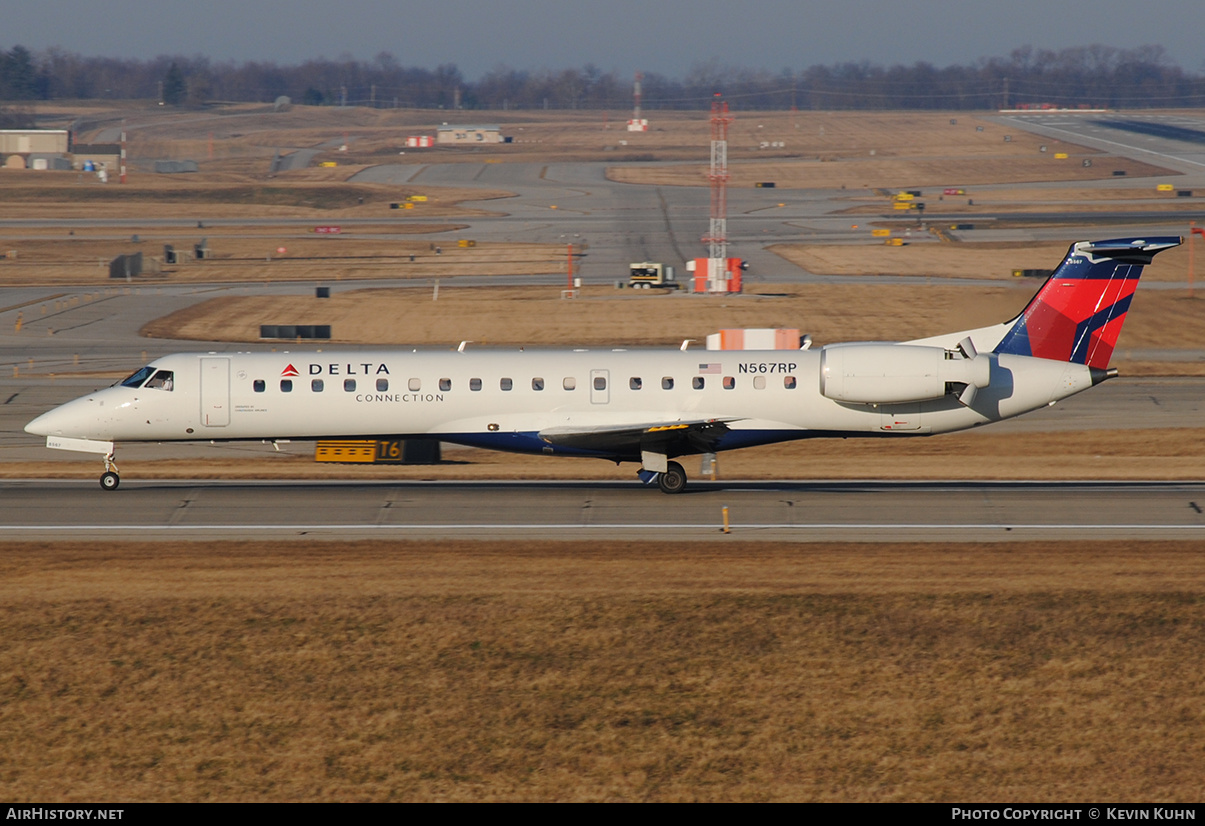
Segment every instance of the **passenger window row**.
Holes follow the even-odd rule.
[[[721,376],[721,388],[732,391],[737,385],[736,377]],[[598,391],[607,390],[607,378],[597,375],[593,380],[593,389]],[[546,381],[541,376],[530,379],[532,391],[544,391]],[[692,389],[701,390],[706,388],[706,376],[694,376],[691,381]],[[378,377],[375,381],[375,391],[388,392],[390,379]],[[783,378],[783,388],[790,390],[797,388],[797,378],[786,374]],[[504,377],[499,380],[500,391],[511,391],[515,386],[512,378]],[[764,390],[767,384],[765,375],[753,376],[753,389]],[[408,391],[415,392],[421,391],[422,383],[419,378],[410,378],[407,383]],[[288,393],[293,391],[294,383],[292,379],[280,379],[280,392]],[[349,378],[343,380],[343,389],[347,392],[355,392],[357,388],[357,379]],[[470,391],[481,391],[484,385],[481,378],[470,378],[468,383]],[[442,378],[437,381],[440,392],[449,392],[452,388],[452,379]],[[311,379],[311,391],[323,392],[326,384],[322,378]],[[674,377],[662,377],[660,382],[662,390],[673,390],[675,386]],[[567,377],[562,380],[562,389],[572,391],[576,389],[576,378]],[[630,377],[629,389],[635,391],[643,389],[642,377]],[[253,392],[261,393],[266,391],[266,380],[253,380]],[[166,389],[171,389],[170,377]]]

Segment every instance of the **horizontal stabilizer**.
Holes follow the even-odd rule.
[[[1148,239],[1120,239],[1096,242],[1088,242],[1084,245],[1077,244],[1073,249],[1079,249],[1091,257],[1115,259],[1129,264],[1144,265],[1150,264],[1156,254],[1182,244],[1183,238],[1173,236]]]

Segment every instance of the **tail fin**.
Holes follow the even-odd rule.
[[[1021,313],[996,348],[996,352],[1073,362],[1101,368],[1108,366],[1133,295],[1144,267],[1160,252],[1181,244],[1182,238],[1173,236],[1144,239],[1117,239],[1095,242],[1078,242],[1070,248],[1064,260]]]

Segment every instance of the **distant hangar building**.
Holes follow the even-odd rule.
[[[5,167],[23,169],[34,165],[33,161],[41,161],[39,168],[47,168],[47,160],[68,153],[71,141],[70,132],[65,130],[17,129],[2,129],[0,133],[0,161]]]
[[[70,130],[5,129],[0,131],[0,164],[7,168],[46,170],[71,170],[96,171],[102,169],[117,170],[120,164],[121,148],[119,144],[74,144]]]
[[[11,129],[0,129],[0,154],[35,154],[65,153],[69,151],[70,135],[69,130]]]
[[[470,144],[493,143],[508,143],[511,139],[502,137],[500,125],[452,125],[444,124],[436,128],[436,138],[438,144]]]

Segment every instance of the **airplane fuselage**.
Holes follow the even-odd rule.
[[[161,358],[148,365],[149,374],[169,374],[171,386],[116,386],[96,391],[48,413],[29,425],[30,432],[101,442],[419,436],[493,449],[640,460],[639,446],[617,444],[578,446],[556,434],[604,431],[644,424],[665,427],[681,422],[719,421],[726,429],[713,446],[721,450],[822,435],[895,436],[951,432],[1008,418],[1046,405],[1091,386],[1095,380],[1085,365],[1022,356],[986,354],[991,379],[969,407],[948,392],[924,401],[869,403],[837,401],[821,393],[822,351],[697,351],[633,350],[417,352],[382,350],[361,352],[181,354]],[[669,455],[702,451],[676,446]]]

